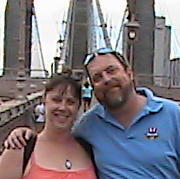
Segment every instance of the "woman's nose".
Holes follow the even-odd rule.
[[[62,100],[62,101],[58,103],[58,109],[61,110],[65,110],[67,108],[66,101]]]

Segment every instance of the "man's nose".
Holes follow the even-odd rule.
[[[103,72],[103,83],[106,85],[108,85],[111,80],[111,76],[106,72]]]

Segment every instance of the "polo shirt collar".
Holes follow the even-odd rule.
[[[147,102],[145,106],[144,105],[144,110],[147,111],[151,113],[151,112],[153,113],[157,112],[162,109],[163,105],[162,101],[158,97],[154,96],[153,92],[149,89],[145,88],[138,88],[136,89],[137,93],[139,93],[145,96],[146,98],[147,96]]]
[[[106,111],[103,105],[102,105],[98,103],[95,107],[94,109],[94,113],[101,118],[105,118],[106,114],[105,115]]]

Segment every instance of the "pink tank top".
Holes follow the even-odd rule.
[[[22,178],[25,179],[97,179],[96,175],[95,174],[94,168],[93,166],[86,169],[75,170],[65,171],[58,171],[50,169],[44,168],[43,168],[37,164],[36,163],[35,159],[34,154],[32,154],[31,165],[31,167],[27,175]]]

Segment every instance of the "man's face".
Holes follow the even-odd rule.
[[[87,68],[92,82],[94,87],[95,94],[97,99],[101,104],[105,105],[111,109],[112,108],[113,109],[121,106],[125,103],[126,103],[132,93],[133,89],[133,83],[131,79],[132,75],[132,71],[128,68],[125,70],[124,68],[115,56],[111,54],[108,54],[104,55],[100,55],[96,57],[88,64]]]

